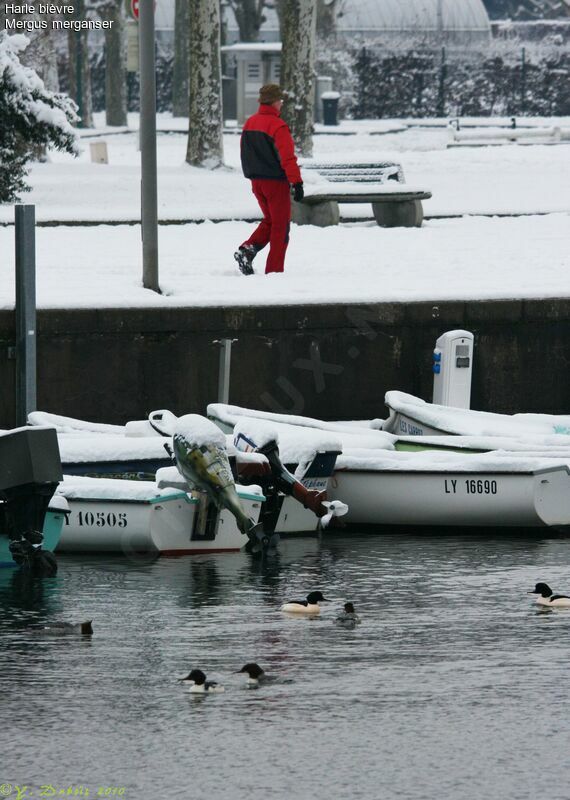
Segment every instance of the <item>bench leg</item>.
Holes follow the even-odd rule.
[[[299,225],[314,225],[320,227],[325,227],[333,225],[338,225],[340,218],[338,204],[336,201],[328,201],[312,205],[292,201],[292,221]]]
[[[378,225],[384,227],[421,227],[423,219],[423,208],[421,200],[411,200],[403,202],[386,202],[372,203],[372,207],[374,216]]]

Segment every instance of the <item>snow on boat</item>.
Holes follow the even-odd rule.
[[[94,434],[102,434],[132,437],[157,437],[165,435],[155,427],[150,420],[140,420],[130,421],[123,425],[118,425],[88,421],[54,414],[49,412],[36,411],[28,413],[28,424],[32,426],[47,426],[55,428],[58,434],[64,434],[84,436]]]
[[[308,417],[267,412],[221,403],[215,403],[207,405],[207,414],[225,433],[233,433],[235,425],[241,420],[247,418],[272,423],[279,431],[281,425],[285,426],[292,438],[295,427],[308,431],[333,433],[335,441],[340,441],[343,447],[361,447],[392,448],[398,437],[381,429],[383,420],[361,421],[337,421],[329,422]],[[290,463],[296,453],[284,449],[282,455],[285,463]],[[284,442],[283,447],[288,448],[290,444]],[[294,446],[300,446],[298,440]]]
[[[126,430],[125,426],[91,422],[59,415],[47,412],[37,411],[33,411],[28,414],[28,424],[31,426],[46,426],[55,428],[58,434],[63,433],[77,435],[97,434],[120,435],[125,435]]]
[[[369,423],[398,436],[431,436],[443,434],[477,436],[499,436],[530,437],[535,436],[570,435],[570,415],[524,414],[508,415],[430,404],[412,395],[397,391],[388,391],[385,396],[385,403],[390,412],[389,418],[383,421],[375,420]]]
[[[165,439],[152,437],[144,438],[132,438],[103,433],[95,435],[58,434],[58,439],[63,470],[65,474],[78,475],[136,476],[153,478],[158,469],[171,465],[172,459],[164,448]]]
[[[54,428],[57,434],[63,470],[66,475],[106,476],[111,477],[128,476],[152,479],[158,469],[172,465],[172,460],[164,447],[164,443],[172,442],[170,438],[164,438],[146,421],[135,421],[122,426],[93,422],[37,411],[28,414],[28,421],[30,426],[46,426]]]
[[[431,451],[415,452],[365,451],[348,451],[339,457],[329,492],[332,499],[339,497],[349,505],[346,523],[401,526],[561,528],[570,530],[570,469],[567,462],[559,459],[528,458],[506,453],[465,454]]]
[[[193,494],[173,488],[159,488],[155,482],[73,476],[65,476],[57,491],[69,504],[69,513],[59,541],[58,552],[122,553],[126,555],[142,552],[153,552],[162,555],[178,555],[212,552],[239,551],[248,540],[240,531],[232,514],[225,508],[218,513]],[[251,486],[246,489],[237,486],[238,496],[247,514],[257,522],[264,497],[259,489]]]

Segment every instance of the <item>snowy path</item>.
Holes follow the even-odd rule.
[[[233,222],[162,226],[159,230],[160,280],[163,297],[141,287],[141,247],[139,226],[49,227],[37,230],[37,257],[38,307],[55,308],[71,307],[257,305],[507,298],[570,297],[570,252],[568,246],[570,214],[501,219],[477,217],[426,222],[421,229],[383,229],[372,223],[359,223],[323,229],[294,226],[284,275],[245,277],[238,273],[231,254],[252,228],[251,223]],[[0,309],[14,306],[13,228],[0,228],[3,279],[0,283]],[[263,272],[264,253],[256,261],[257,270]]]

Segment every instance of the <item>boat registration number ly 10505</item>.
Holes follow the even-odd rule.
[[[76,515],[76,524],[81,527],[112,527],[127,528],[128,521],[126,512],[103,512],[79,511]],[[66,525],[70,525],[70,514],[66,514]]]
[[[498,495],[498,488],[496,479],[477,479],[472,478],[468,479],[444,479],[444,488],[445,494],[491,495]]]

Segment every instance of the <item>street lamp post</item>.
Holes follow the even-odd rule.
[[[141,223],[143,266],[143,287],[160,293],[158,272],[157,171],[156,140],[156,97],[154,0],[138,0],[139,24],[140,80],[140,139],[141,161]]]

